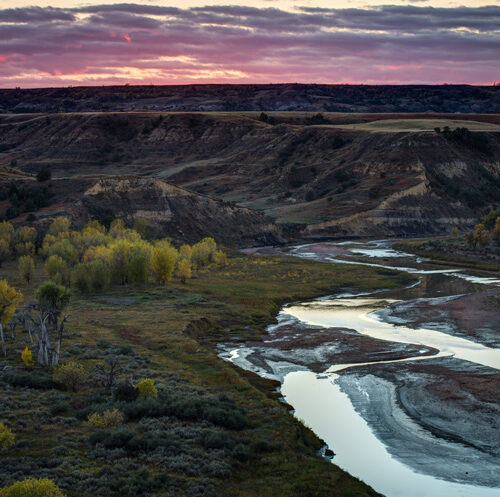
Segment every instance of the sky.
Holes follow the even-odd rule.
[[[84,3],[74,0],[0,0],[0,88],[124,84],[255,83],[285,83],[441,84],[445,83],[490,84],[500,81],[500,0],[336,0],[257,0],[241,2],[228,0],[132,0],[128,3],[93,0]]]

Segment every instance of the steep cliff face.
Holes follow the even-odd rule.
[[[117,175],[139,174],[143,177],[157,177],[201,195],[198,200],[209,213],[211,204],[207,196],[263,212],[280,224],[293,225],[293,232],[305,236],[394,236],[444,233],[456,226],[468,230],[482,214],[498,203],[500,196],[500,128],[494,115],[477,122],[468,115],[435,116],[431,119],[392,116],[325,114],[326,124],[310,124],[321,119],[299,113],[277,114],[265,119],[254,113],[161,114],[157,113],[112,113],[107,114],[20,115],[0,117],[0,165],[9,166],[14,163],[23,173],[35,173],[44,165],[49,165],[56,177],[72,177],[95,173]],[[128,183],[129,193],[109,190],[105,195],[85,195],[94,209],[105,209],[100,205],[111,197],[116,211],[133,200],[139,205],[138,195]],[[163,217],[162,224],[172,226],[186,212],[193,216],[190,196],[173,193],[178,205],[163,209],[160,214],[149,211],[147,215]],[[437,133],[434,127],[470,127],[470,134]],[[192,221],[183,218],[183,224],[192,224],[191,231],[200,230],[195,215]],[[238,218],[229,205],[220,204],[232,220]],[[149,194],[163,205],[162,195],[156,189]],[[211,228],[222,231],[215,222]],[[230,224],[238,226],[240,218]]]

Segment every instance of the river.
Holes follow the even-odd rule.
[[[293,409],[294,415],[315,432],[335,453],[333,462],[387,497],[491,497],[500,495],[500,468],[498,450],[500,446],[500,409],[498,395],[500,359],[498,313],[483,310],[484,302],[491,298],[498,298],[499,279],[494,275],[476,274],[470,270],[439,267],[423,259],[391,249],[389,241],[310,244],[294,247],[290,251],[293,255],[317,260],[400,269],[414,274],[419,281],[404,289],[358,294],[344,293],[284,306],[278,317],[278,324],[268,327],[269,338],[261,344],[248,344],[236,347],[230,344],[221,345],[221,357],[265,377],[279,379],[283,398]],[[465,325],[477,314],[472,333]]]

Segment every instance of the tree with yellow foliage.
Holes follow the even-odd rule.
[[[68,233],[71,225],[71,221],[67,218],[60,216],[53,221],[49,227],[48,233],[51,235],[56,236],[62,233]]]
[[[179,254],[180,258],[185,259],[191,260],[192,256],[192,248],[191,246],[187,244],[183,244],[180,248],[179,250]]]
[[[217,249],[215,239],[207,237],[192,246],[192,263],[195,268],[199,268],[207,265],[213,262]]]
[[[499,247],[500,245],[500,215],[496,220],[495,225],[492,231],[492,237],[495,242]]]
[[[6,346],[4,337],[3,328],[12,318],[18,305],[24,300],[23,294],[10,287],[6,280],[0,280],[0,338],[3,355],[6,356]]]
[[[190,259],[184,258],[180,258],[177,264],[176,271],[176,273],[177,277],[181,280],[182,284],[186,282],[186,280],[190,279],[192,275],[191,267],[191,263]]]
[[[474,227],[473,238],[474,247],[481,247],[486,244],[488,243],[490,234],[483,224],[479,223],[481,224],[478,224]]]
[[[0,489],[0,497],[65,497],[65,496],[56,484],[51,480],[46,478],[40,479],[36,479],[27,479],[19,481],[8,487]]]
[[[27,226],[23,226],[17,230],[16,235],[16,239],[15,250],[18,255],[34,255],[35,251],[35,243],[37,235],[37,232],[35,228]]]
[[[151,268],[157,281],[161,283],[165,283],[171,279],[175,268],[178,257],[178,253],[176,249],[166,242],[159,242],[152,251],[151,264]]]
[[[0,265],[7,259],[11,256],[11,241],[14,231],[14,229],[11,223],[6,221],[2,221],[4,222],[0,222]]]
[[[34,259],[30,255],[21,256],[18,260],[18,271],[19,275],[28,285],[32,279],[34,274],[35,266]]]
[[[29,368],[33,367],[34,363],[33,359],[32,358],[32,353],[30,349],[26,346],[21,355],[21,358],[26,367]]]
[[[59,284],[66,284],[69,282],[70,272],[67,264],[63,258],[58,255],[51,255],[46,261],[44,267],[46,273],[49,278],[53,281]]]

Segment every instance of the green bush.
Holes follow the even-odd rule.
[[[54,482],[46,478],[42,479],[26,479],[22,481],[19,481],[8,487],[6,487],[0,490],[0,497],[65,497],[64,495]]]

